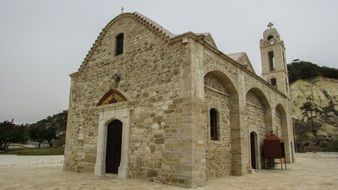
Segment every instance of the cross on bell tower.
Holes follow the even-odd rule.
[[[274,24],[270,22],[269,22],[267,26],[268,27],[271,29]]]

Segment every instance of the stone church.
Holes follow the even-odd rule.
[[[245,175],[263,168],[262,145],[265,135],[272,132],[280,137],[285,144],[286,162],[294,162],[294,146],[290,110],[290,96],[285,55],[285,46],[277,30],[270,24],[263,34],[260,44],[262,64],[262,78],[256,74],[246,53],[225,54],[218,49],[210,33],[198,33],[188,32],[176,35],[168,31],[147,17],[136,13],[122,13],[109,22],[99,35],[77,72],[71,74],[71,85],[65,153],[64,171],[92,172],[96,175],[117,176],[123,178],[135,178],[193,188],[204,185],[208,179],[231,175]]]

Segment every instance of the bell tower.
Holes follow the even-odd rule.
[[[285,46],[283,41],[280,37],[278,31],[274,28],[272,23],[268,23],[268,28],[264,31],[263,35],[263,39],[260,40],[261,59],[262,65],[262,77],[272,85],[276,87],[280,91],[289,97],[289,85],[287,68],[285,54]]]

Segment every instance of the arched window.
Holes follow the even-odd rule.
[[[268,54],[270,69],[270,71],[274,71],[276,66],[275,64],[275,60],[273,51],[269,51]]]
[[[271,85],[276,86],[277,86],[277,83],[276,78],[271,78],[270,81]]]
[[[115,47],[115,54],[116,56],[122,54],[123,52],[124,36],[124,35],[125,34],[121,33],[117,35],[115,39],[116,42]]]
[[[213,109],[210,109],[210,136],[211,140],[219,140],[218,129],[218,112],[215,108],[211,108]]]

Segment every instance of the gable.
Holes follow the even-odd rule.
[[[99,101],[97,104],[98,106],[103,105],[112,104],[120,102],[127,101],[127,99],[119,92],[113,89],[112,89],[106,93]]]
[[[203,40],[213,47],[217,49],[216,43],[215,42],[212,37],[210,33],[196,33],[197,36],[202,38],[202,40]]]
[[[169,41],[170,38],[175,36],[174,34],[165,29],[161,26],[150,19],[137,12],[133,12],[135,13],[123,13],[119,15],[112,20],[104,27],[100,33],[92,46],[88,52],[86,56],[79,69],[79,71],[83,70],[83,69],[93,57],[94,54],[104,42],[104,38],[108,38],[109,39],[109,43],[113,43],[113,42],[114,35],[118,35],[117,34],[125,31],[119,29],[124,24],[129,24],[133,25],[133,23],[137,23],[140,26],[149,31],[155,36],[160,39],[165,43]],[[112,27],[114,27],[114,32],[112,32]],[[135,28],[129,28],[131,30]],[[111,48],[113,48],[113,45],[111,45]],[[107,51],[105,50],[101,50],[101,52],[103,51]],[[95,57],[94,60],[96,60]],[[129,26],[132,27],[134,26]],[[110,53],[112,52],[107,52]]]
[[[246,66],[247,69],[254,73],[255,73],[255,72],[249,59],[246,53],[244,52],[239,52],[241,53],[236,53],[228,54],[226,55],[230,57],[230,58],[243,65]]]

